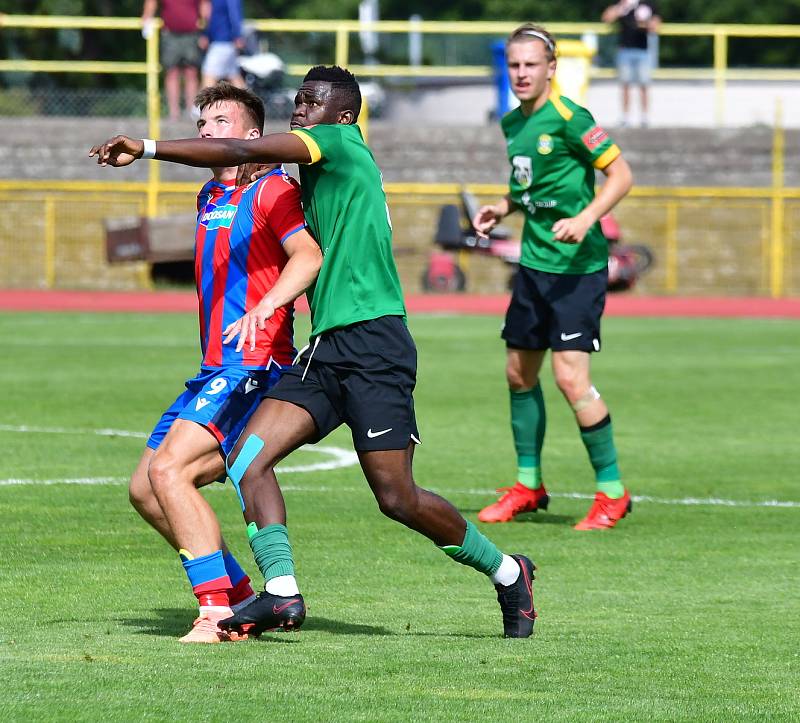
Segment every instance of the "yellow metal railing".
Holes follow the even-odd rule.
[[[303,33],[335,33],[335,62],[350,69],[354,73],[367,76],[462,77],[491,77],[494,71],[491,66],[435,66],[361,65],[349,64],[349,35],[357,32],[396,33],[418,32],[422,34],[461,35],[468,34],[506,36],[517,26],[519,22],[380,21],[362,24],[358,21],[255,20],[252,24],[257,30],[268,32]],[[654,78],[667,80],[702,79],[713,79],[715,87],[715,122],[721,127],[724,117],[726,80],[752,79],[757,80],[800,80],[800,69],[728,69],[728,47],[730,38],[800,38],[800,25],[688,24],[666,24],[661,26],[660,35],[676,37],[707,37],[713,39],[713,58],[710,68],[661,68],[654,71]],[[603,23],[555,23],[547,23],[547,28],[557,36],[580,36],[586,33],[605,35],[615,33],[614,27]],[[616,70],[591,67],[590,78],[609,78],[615,76]],[[305,66],[289,65],[289,72],[300,76],[306,72]]]
[[[690,199],[751,199],[769,205],[769,227],[761,232],[762,245],[768,249],[769,291],[775,297],[785,293],[785,263],[792,253],[785,240],[786,229],[794,229],[793,216],[787,213],[785,201],[800,198],[799,190],[783,188],[784,149],[783,133],[778,115],[773,146],[773,180],[770,188],[634,188],[631,201],[659,200],[665,204],[664,290],[671,293],[679,289],[679,215]],[[347,20],[331,21],[281,20],[257,20],[253,24],[259,31],[289,33],[332,33],[336,43],[331,60],[365,76],[491,76],[491,66],[452,66],[350,65],[350,34],[371,30],[380,33],[407,33],[505,36],[517,22],[382,21],[368,24]],[[726,81],[733,78],[800,79],[800,70],[733,70],[728,67],[728,43],[734,37],[800,38],[800,26],[664,24],[660,33],[666,36],[707,37],[713,39],[713,66],[708,69],[660,69],[655,76],[663,78],[713,78],[715,86],[715,118],[722,125]],[[160,22],[155,22],[155,31],[146,40],[144,62],[0,60],[0,72],[65,72],[146,75],[149,136],[160,138],[159,50],[158,33]],[[140,18],[122,18],[0,15],[0,32],[7,28],[74,29],[142,31]],[[98,183],[98,192],[127,191],[145,194],[145,214],[156,216],[164,193],[196,191],[187,184],[161,183],[158,163],[149,163],[147,183]],[[47,195],[43,202],[45,262],[44,285],[55,285],[55,200]],[[387,192],[398,200],[402,194],[441,197],[456,194],[460,187],[452,184],[416,185],[387,183]],[[93,186],[84,182],[25,182],[0,180],[0,189],[61,191],[92,190]],[[614,30],[602,23],[549,23],[547,27],[559,36],[574,36],[589,32],[606,35]],[[469,186],[473,192],[493,195],[505,192],[501,186]],[[591,68],[592,77],[604,77],[614,74],[612,70]],[[306,66],[289,66],[290,74],[304,75]],[[140,285],[149,281],[146,267],[142,267]]]
[[[785,245],[783,224],[784,220],[784,133],[782,125],[782,106],[779,100],[776,109],[776,119],[773,143],[772,166],[772,190],[771,251],[771,276],[770,285],[772,297],[779,297],[783,295],[784,288],[783,283],[784,275]]]
[[[636,187],[615,212],[626,233],[623,240],[650,244],[657,256],[657,273],[649,282],[648,291],[668,294],[726,290],[710,281],[707,290],[704,285],[712,273],[713,258],[721,259],[732,279],[745,278],[740,293],[767,294],[774,297],[800,293],[800,270],[791,267],[792,249],[800,252],[800,238],[796,238],[792,220],[800,210],[800,189],[776,186],[764,188],[690,187]],[[0,199],[32,204],[24,220],[32,226],[23,230],[18,223],[0,231],[0,268],[15,268],[18,275],[21,263],[38,265],[38,269],[27,269],[28,284],[52,288],[58,286],[108,286],[125,276],[128,288],[143,288],[143,265],[105,266],[103,219],[145,213],[150,185],[146,182],[26,181],[0,179]],[[430,251],[440,204],[458,202],[461,184],[386,183],[386,190],[394,221],[398,262],[402,265],[409,256],[422,261]],[[161,183],[159,205],[168,213],[190,208],[198,184],[182,182]],[[497,184],[472,184],[465,187],[482,199],[497,198],[506,192],[506,186]],[[20,232],[25,234],[27,252],[37,249],[32,261],[20,261],[18,242]],[[412,291],[419,276],[417,267],[405,274],[404,285]],[[521,219],[511,216],[508,221],[517,228]],[[14,280],[0,278],[0,287]],[[91,267],[84,255],[92,255]]]
[[[152,26],[157,29],[145,39],[145,62],[109,61],[52,61],[30,60],[0,60],[0,72],[84,73],[99,74],[129,74],[144,75],[146,79],[148,126],[148,133],[151,138],[160,139],[159,40],[159,31],[162,24],[160,19],[156,19]],[[120,30],[142,32],[142,22],[140,18],[120,18],[8,15],[0,14],[0,31],[7,28],[52,29]],[[151,217],[157,215],[160,174],[160,164],[151,164],[148,170],[147,215]],[[147,288],[150,284],[150,273],[146,266],[141,267],[141,284]]]
[[[256,29],[264,32],[332,34],[334,41],[334,51],[330,61],[350,68],[353,72],[366,76],[490,77],[494,71],[490,66],[474,65],[451,66],[369,65],[350,64],[350,35],[367,31],[388,34],[407,34],[414,31],[423,34],[506,36],[518,22],[430,21],[380,21],[364,24],[356,20],[291,20],[263,19],[250,22]],[[728,67],[728,48],[731,38],[800,38],[800,25],[689,24],[665,23],[660,30],[661,36],[708,38],[713,41],[713,57],[708,68],[659,68],[653,74],[660,79],[713,79],[715,87],[715,121],[722,126],[724,115],[726,81],[736,79],[773,80],[800,80],[800,69],[732,69]],[[155,106],[158,98],[158,31],[161,25],[158,20],[154,26],[156,31],[147,39],[145,62],[0,60],[0,72],[72,72],[146,74],[148,78],[148,109],[153,137],[158,137],[158,120]],[[0,30],[7,28],[133,30],[141,31],[140,18],[65,17],[61,16],[0,15]],[[549,29],[559,37],[580,36],[585,33],[604,35],[614,33],[614,27],[601,23],[547,23]],[[606,68],[590,68],[591,78],[613,77],[616,71]],[[308,68],[303,65],[289,65],[289,73],[302,76]]]

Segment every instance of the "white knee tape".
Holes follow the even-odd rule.
[[[572,408],[576,413],[581,411],[589,406],[595,401],[601,398],[601,396],[595,387],[592,385],[586,393],[573,403],[571,405]]]

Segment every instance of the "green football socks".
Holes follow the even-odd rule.
[[[489,576],[494,575],[499,568],[503,558],[502,554],[496,546],[478,530],[471,522],[466,521],[466,531],[464,540],[460,546],[454,545],[440,547],[449,557],[458,562],[471,567]]]
[[[248,531],[250,545],[257,564],[266,581],[279,576],[294,576],[295,572],[291,546],[288,539],[288,532],[286,526],[279,524],[272,524],[258,530],[253,522],[249,524]]]
[[[586,448],[592,465],[595,471],[597,489],[613,499],[618,499],[624,496],[624,489],[617,463],[617,455],[614,442],[610,415],[606,415],[604,419],[594,425],[587,427],[580,427],[581,438]]]
[[[517,480],[526,487],[537,489],[542,485],[541,455],[546,425],[546,416],[541,383],[529,390],[519,391],[509,390],[510,396],[511,422],[518,463]]]

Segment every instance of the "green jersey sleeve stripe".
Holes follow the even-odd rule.
[[[568,121],[572,119],[573,115],[573,111],[568,108],[563,102],[560,96],[555,92],[551,92],[549,99],[561,117]]]
[[[621,151],[617,145],[613,144],[596,159],[594,160],[592,165],[597,169],[601,170],[605,168],[621,154]]]
[[[290,132],[302,140],[308,149],[311,157],[310,165],[316,163],[323,157],[321,151],[315,140],[308,134],[300,130],[295,129]]]

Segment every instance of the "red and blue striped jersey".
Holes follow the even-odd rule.
[[[257,330],[255,351],[250,351],[249,340],[240,352],[235,351],[236,341],[223,345],[223,330],[255,306],[275,283],[288,260],[283,245],[287,238],[305,227],[298,184],[279,167],[250,185],[237,187],[213,180],[204,185],[197,197],[198,211],[195,248],[195,275],[199,305],[199,320],[203,367],[227,367],[266,368],[272,360],[280,365],[291,364],[295,351],[293,343],[293,304],[276,309],[263,331]]]

